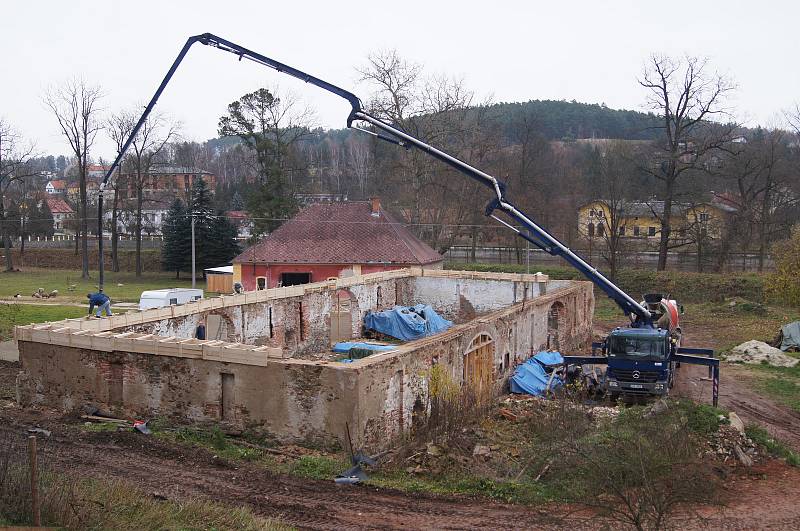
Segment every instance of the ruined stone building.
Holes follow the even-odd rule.
[[[348,425],[355,443],[371,450],[382,448],[414,428],[414,424],[429,413],[431,400],[429,385],[434,366],[456,385],[482,394],[502,391],[515,365],[548,346],[568,352],[590,343],[594,299],[590,282],[549,280],[546,276],[445,271],[411,268],[201,300],[193,303],[118,315],[102,320],[78,319],[15,328],[22,368],[18,378],[18,400],[23,407],[38,404],[70,410],[91,403],[134,418],[168,417],[180,422],[228,423],[238,427],[260,430],[282,440],[339,444]],[[370,310],[425,303],[456,324],[448,330],[345,364],[329,348],[337,340],[361,337],[363,317]],[[201,319],[207,323],[207,340],[192,339]]]

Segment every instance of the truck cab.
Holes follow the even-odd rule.
[[[622,395],[665,395],[673,383],[674,367],[671,360],[675,347],[675,343],[669,331],[661,328],[643,328],[618,328],[612,331],[605,340],[604,348],[608,362],[606,374],[606,389],[612,398]]]

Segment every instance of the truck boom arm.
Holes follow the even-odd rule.
[[[247,59],[312,84],[347,100],[352,107],[347,119],[347,125],[376,136],[384,140],[406,147],[415,147],[484,185],[493,192],[494,197],[487,206],[486,213],[516,232],[519,236],[552,255],[561,257],[613,299],[628,316],[635,316],[637,325],[652,325],[652,317],[649,311],[562,243],[515,206],[505,196],[505,186],[499,180],[440,150],[423,142],[364,110],[358,97],[346,90],[318,78],[209,33],[190,37],[181,50],[118,154],[101,183],[98,204],[98,233],[102,236],[102,208],[103,192],[110,178],[180,64],[193,44],[197,42],[231,53],[242,59]],[[99,283],[103,288],[103,239],[98,237],[100,256]],[[523,228],[519,229],[492,214],[499,209]],[[356,121],[364,122],[390,136],[353,126]]]

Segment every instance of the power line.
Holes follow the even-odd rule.
[[[407,227],[453,227],[462,228],[495,229],[502,229],[505,227],[494,225],[436,223],[432,222],[428,223],[414,223],[398,222],[397,224]],[[293,219],[297,221],[313,221],[294,218],[249,217],[244,218],[233,216],[208,215],[203,217],[219,219],[226,219],[244,222],[257,220],[262,221],[268,221],[285,222]],[[327,223],[339,225],[394,225],[395,223],[388,222],[333,220],[313,220],[314,223]],[[96,218],[82,218],[70,217],[59,221],[66,222],[96,221]],[[49,221],[53,219],[49,218],[26,218],[26,222],[35,221]],[[186,219],[192,218],[190,214],[181,216]]]

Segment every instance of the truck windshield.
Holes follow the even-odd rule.
[[[664,340],[658,339],[618,336],[610,336],[609,354],[613,356],[622,357],[644,359],[654,359],[661,360],[665,358]]]

